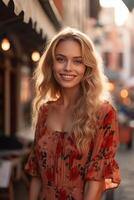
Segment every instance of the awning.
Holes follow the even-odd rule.
[[[129,10],[131,12],[133,10],[134,6],[134,0],[122,0]]]
[[[16,15],[19,15],[23,10],[24,14],[24,22],[28,23],[30,20],[31,18],[33,28],[36,29],[36,32],[39,33],[42,31],[42,34],[45,39],[46,33],[49,38],[50,38],[57,32],[56,28],[55,28],[50,20],[44,11],[44,10],[40,4],[38,0],[12,0],[14,3],[14,11]],[[8,6],[10,0],[1,0],[5,3],[4,4]]]

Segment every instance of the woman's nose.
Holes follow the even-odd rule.
[[[65,70],[70,71],[72,69],[72,65],[71,61],[68,60],[66,63],[65,68]]]

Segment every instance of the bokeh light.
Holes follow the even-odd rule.
[[[128,93],[129,94],[127,89],[122,89],[120,92],[121,99],[122,98],[124,99],[128,97]]]
[[[8,51],[10,48],[10,43],[8,39],[6,38],[4,38],[1,43],[1,47],[3,51]]]
[[[40,53],[38,51],[34,51],[31,56],[32,60],[35,62],[39,61],[40,57]]]

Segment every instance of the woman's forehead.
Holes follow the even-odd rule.
[[[66,54],[70,55],[69,54],[73,55],[73,57],[80,57],[82,53],[81,51],[81,47],[79,43],[77,41],[71,40],[67,40],[63,41],[60,41],[57,45],[55,49],[55,53],[57,54],[59,53],[65,55],[63,54],[67,55]]]

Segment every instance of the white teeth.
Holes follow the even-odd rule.
[[[69,77],[74,77],[74,75],[63,75],[63,74],[60,76]]]
[[[75,77],[75,75],[73,75],[61,74],[62,79],[67,81],[68,80],[69,81],[70,79],[70,81],[74,79]]]

